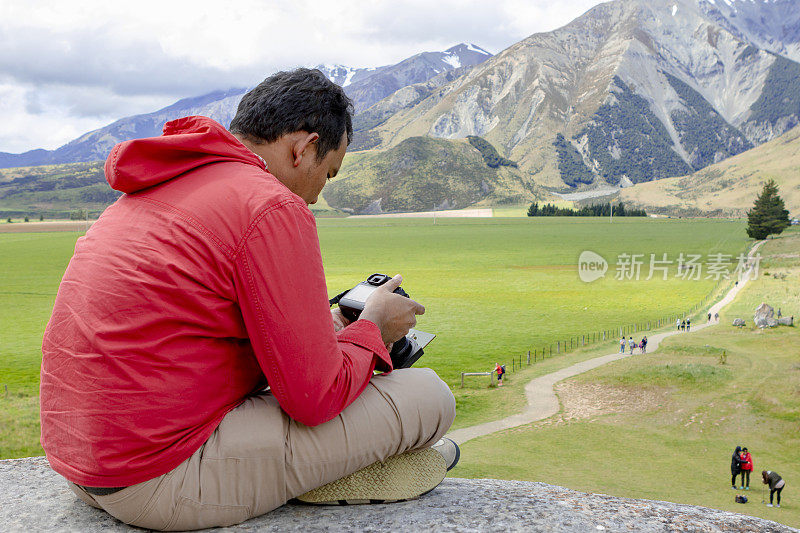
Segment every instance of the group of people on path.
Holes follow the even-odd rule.
[[[731,459],[731,488],[735,490],[749,490],[750,474],[753,470],[753,459],[747,447],[736,446]],[[777,501],[774,506],[780,508],[781,497],[781,493],[786,483],[777,472],[766,470],[761,471],[762,483],[769,486],[770,492],[768,507],[773,507],[774,496],[777,495]],[[741,481],[738,487],[736,481],[738,476],[741,476]]]
[[[719,315],[718,313],[714,313],[713,316],[714,321],[717,322],[719,321]],[[710,313],[707,313],[707,321],[710,323],[712,320],[712,313],[708,312]]]
[[[686,320],[677,319],[676,324],[677,330],[682,331],[689,331],[691,326],[691,320],[687,318]]]
[[[642,354],[646,353],[646,349],[648,341],[645,335],[638,344],[631,336],[626,340],[625,336],[623,335],[620,340],[620,353],[625,353],[626,344],[628,345],[630,354],[633,354],[635,349],[638,347],[640,349],[640,353]]]

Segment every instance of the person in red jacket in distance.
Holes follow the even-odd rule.
[[[749,452],[747,447],[743,447],[742,452],[741,451],[740,456],[742,460],[741,467],[741,478],[742,482],[740,488],[744,490],[749,490],[750,475],[753,470],[753,462],[751,454]]]
[[[132,525],[159,530],[182,530],[231,525],[270,511],[295,497],[308,502],[410,499],[438,485],[458,449],[440,440],[456,414],[451,390],[430,369],[393,369],[387,346],[407,333],[425,307],[391,292],[401,281],[399,275],[373,293],[359,319],[351,325],[338,313],[330,311],[314,217],[308,208],[339,169],[352,135],[349,98],[319,71],[300,69],[273,75],[243,97],[229,131],[206,117],[188,117],[167,123],[161,137],[123,142],[113,149],[104,168],[110,185],[124,193],[79,240],[60,286],[43,341],[41,392],[42,443],[50,463],[81,499]],[[349,494],[332,482],[384,462],[391,467],[368,472]]]

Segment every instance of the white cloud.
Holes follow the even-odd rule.
[[[0,151],[18,151],[40,147],[54,148],[91,129],[130,114],[152,111],[184,97],[232,87],[253,85],[277,69],[329,62],[358,67],[388,65],[425,50],[442,50],[459,42],[473,42],[494,53],[533,33],[555,29],[589,9],[597,0],[516,0],[478,1],[378,0],[374,2],[297,0],[280,2],[253,0],[240,0],[234,3],[204,0],[140,0],[136,2],[114,2],[95,0],[65,0],[58,2],[34,0],[6,0],[0,4]]]

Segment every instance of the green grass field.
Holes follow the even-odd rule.
[[[649,320],[686,310],[704,298],[717,283],[713,280],[688,281],[674,278],[674,264],[668,280],[614,281],[614,263],[620,253],[666,254],[674,261],[680,252],[704,254],[718,252],[735,255],[745,250],[747,242],[742,221],[715,220],[616,219],[612,225],[604,219],[548,218],[502,218],[494,219],[438,219],[434,226],[431,219],[319,219],[318,224],[330,294],[339,293],[374,272],[405,275],[404,289],[428,308],[417,327],[438,334],[421,362],[437,370],[454,389],[458,404],[457,427],[483,421],[521,409],[524,401],[522,387],[528,378],[608,349],[597,346],[546,361],[509,375],[506,388],[488,388],[484,379],[470,380],[464,389],[459,388],[461,371],[490,371],[496,361],[510,365],[511,358],[583,334]],[[38,454],[38,379],[41,338],[62,273],[68,263],[78,233],[0,234],[0,265],[4,274],[0,285],[0,396],[6,384],[10,392],[0,400],[0,458]],[[605,278],[588,284],[578,280],[577,258],[584,249],[599,253],[611,263]]]
[[[656,353],[621,360],[559,384],[562,412],[547,420],[477,439],[463,446],[461,463],[452,474],[458,477],[484,477],[540,481],[591,492],[702,505],[763,517],[796,527],[800,526],[800,505],[794,488],[800,479],[800,330],[784,327],[764,331],[752,327],[753,309],[762,302],[781,308],[784,315],[800,316],[800,232],[792,230],[761,248],[764,259],[758,281],[751,282],[721,314],[720,324],[696,333],[668,338]],[[735,504],[730,484],[730,457],[736,444],[750,448],[756,468],[751,480],[748,505]],[[761,505],[762,487],[759,474],[762,469],[778,471],[786,480],[781,510]],[[745,318],[749,326],[739,330],[729,325],[735,317]],[[719,364],[723,351],[727,357],[727,364]]]

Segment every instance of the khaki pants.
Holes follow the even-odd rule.
[[[91,495],[71,482],[70,487],[86,503],[102,509],[125,523],[145,528],[161,530],[183,530],[232,525],[273,510],[292,498],[374,463],[406,451],[431,446],[448,430],[455,416],[455,402],[449,389],[431,369],[401,369],[388,374],[373,377],[364,392],[336,418],[318,426],[309,427],[290,419],[280,408],[275,398],[269,393],[252,397],[226,415],[211,437],[187,460],[166,474],[106,496]]]

